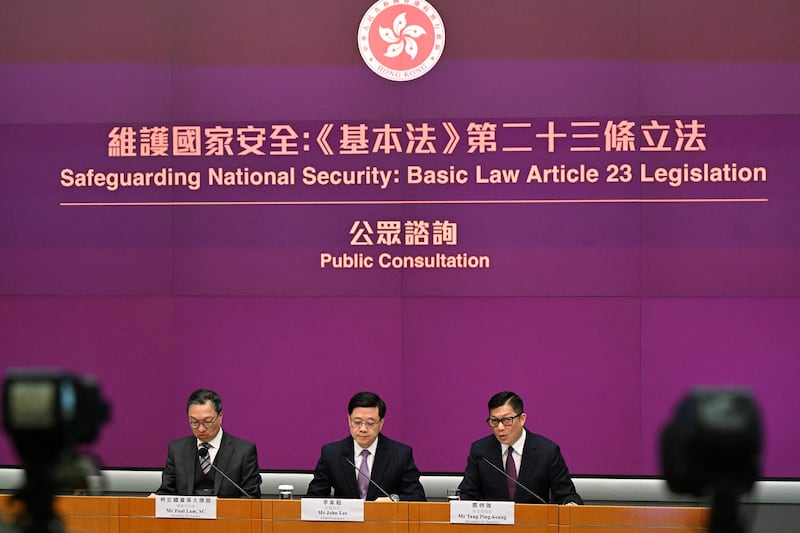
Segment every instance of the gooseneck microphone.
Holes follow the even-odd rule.
[[[354,468],[359,475],[364,477],[382,493],[389,499],[394,502],[400,501],[400,497],[396,494],[390,494],[379,485],[378,483],[371,479],[371,476],[367,476],[356,466],[354,462],[349,459],[347,451],[344,451],[342,455],[343,459],[350,465]]]
[[[209,457],[209,463],[212,468],[217,472],[222,475],[225,479],[238,489],[246,498],[252,499],[252,496],[245,491],[242,487],[235,482],[226,474],[210,461]],[[198,457],[204,458],[208,457],[209,453],[208,449],[205,447],[199,447],[198,450]]]
[[[540,502],[544,504],[548,503],[538,495],[530,489],[512,477],[506,472],[490,461],[489,461],[484,455],[477,456],[493,468],[502,474],[508,479],[512,481],[519,487],[520,487],[535,498]]]

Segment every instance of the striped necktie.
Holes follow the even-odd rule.
[[[204,474],[208,474],[210,472],[211,468],[210,453],[205,453],[207,454],[202,454],[199,458],[200,462],[200,466]],[[208,443],[204,442],[199,445],[207,450],[212,446]]]

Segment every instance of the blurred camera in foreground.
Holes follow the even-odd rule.
[[[671,420],[662,431],[661,454],[662,472],[670,489],[675,492],[700,496],[712,496],[709,530],[713,532],[742,532],[738,517],[738,498],[753,487],[761,472],[761,458],[763,433],[759,410],[750,393],[740,389],[698,389],[691,392],[680,401]]]
[[[17,370],[7,373],[4,388],[4,428],[14,443],[20,456],[47,456],[76,445],[91,443],[97,438],[100,429],[109,418],[109,406],[102,397],[97,382],[91,377],[77,377],[64,372],[35,370],[29,371]]]
[[[93,494],[102,493],[102,480],[97,464],[90,456],[77,454],[77,446],[94,442],[103,425],[108,421],[110,410],[95,380],[90,377],[79,377],[63,371],[34,369],[30,370],[12,370],[7,373],[3,389],[3,426],[14,446],[25,473],[25,484],[15,495],[25,504],[26,510],[17,517],[17,529],[29,532],[56,532],[61,530],[61,524],[53,510],[53,497],[61,490],[79,491]]]

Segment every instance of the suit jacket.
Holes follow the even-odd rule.
[[[372,470],[370,474],[371,479],[389,494],[396,494],[404,501],[426,501],[424,490],[419,480],[420,474],[413,460],[412,448],[379,434]],[[360,498],[354,466],[347,463],[354,460],[354,441],[350,436],[342,440],[322,446],[321,454],[307,492],[308,497],[330,497],[332,488],[334,498]],[[370,482],[366,500],[374,500],[386,495]]]
[[[526,437],[522,457],[522,464],[516,480],[547,502],[562,504],[572,502],[583,504],[582,500],[576,491],[559,448],[554,442],[542,436],[529,432],[526,428]],[[510,500],[509,496],[506,477],[484,461],[483,457],[502,470],[504,470],[501,445],[494,435],[490,435],[473,443],[471,447],[464,476],[459,488],[462,500]],[[515,492],[514,501],[521,503],[542,503],[536,498],[518,486]]]
[[[261,477],[259,470],[256,445],[251,442],[237,438],[223,431],[222,439],[213,464],[238,484],[253,498],[261,498]],[[173,440],[169,445],[166,465],[162,474],[162,483],[156,493],[167,494],[190,495],[194,494],[195,466],[198,462],[197,439],[193,436]],[[214,477],[214,495],[223,498],[239,498],[244,495],[220,474],[213,469]]]

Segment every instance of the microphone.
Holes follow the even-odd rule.
[[[209,464],[214,470],[220,474],[230,483],[235,487],[247,498],[252,499],[252,496],[247,493],[241,486],[236,483],[227,475],[209,460]],[[198,448],[198,453],[199,457],[204,458],[208,457],[209,453],[208,449],[205,447]]]
[[[382,493],[393,502],[397,502],[400,501],[400,497],[396,494],[390,494],[379,485],[378,483],[371,479],[371,476],[367,476],[361,472],[359,468],[349,459],[347,451],[344,451],[342,456],[346,462],[354,468],[359,475],[365,477],[373,485]]]
[[[512,477],[506,472],[490,461],[489,461],[484,455],[477,456],[484,461],[507,478],[515,483],[519,487],[520,487],[537,499],[540,503],[547,504],[547,502],[530,489]]]

